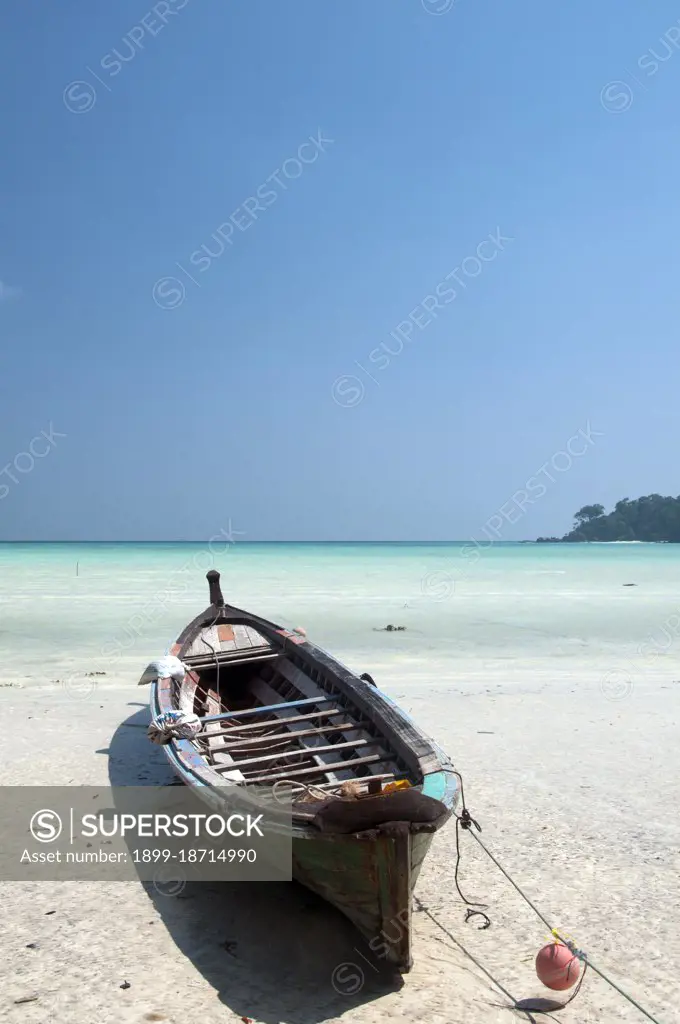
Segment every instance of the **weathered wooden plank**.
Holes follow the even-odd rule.
[[[219,642],[217,629],[214,625],[201,630],[199,634],[193,641],[187,653],[188,657],[200,655],[211,655],[219,649]]]
[[[251,737],[242,740],[237,737],[230,743],[225,744],[225,749],[232,751],[245,747],[264,746],[270,743],[285,739],[291,742],[300,738],[337,732],[341,730],[345,732],[351,732],[363,728],[359,725],[348,723],[338,723],[338,724],[315,728],[304,729],[299,731],[285,730],[263,736]],[[230,730],[221,732],[227,740],[231,739]],[[309,747],[310,752],[314,752],[317,748]],[[273,726],[279,723],[272,723]],[[206,734],[197,734],[201,736]]]
[[[280,724],[286,723],[286,725],[303,722],[317,718],[327,718],[347,713],[341,707],[340,709],[322,710],[305,714],[276,719],[269,719],[265,721],[236,725],[231,729],[223,730],[228,737],[233,733],[238,736],[246,732],[252,733],[256,730],[260,730],[275,727]],[[200,738],[206,735],[205,731],[197,734],[196,738]]]
[[[297,777],[304,775],[323,774],[341,768],[345,769],[349,766],[356,766],[388,760],[376,754],[330,764],[301,769],[293,769],[287,772],[272,774],[267,774],[256,777],[246,777],[246,784],[261,782],[266,782]],[[362,781],[368,777],[362,777]]]
[[[369,746],[381,746],[377,740],[354,739],[343,743],[333,744],[319,747],[297,748],[287,752],[273,753],[245,759],[233,762],[240,770],[264,762],[278,759],[282,760],[292,757],[299,757],[302,753],[310,756],[352,748],[353,749]],[[349,768],[351,763],[346,763]]]
[[[220,669],[230,670],[234,665],[249,664],[264,661],[274,661],[282,656],[278,653],[250,654],[243,652],[239,652],[241,656],[231,656],[228,658],[219,657],[219,663]],[[197,657],[188,658],[184,659],[192,668],[198,670],[208,668],[215,668],[216,664],[214,657],[209,658],[199,654]],[[224,647],[221,653],[224,654]]]
[[[286,659],[282,659],[280,663],[277,667],[281,675],[291,683],[303,692],[307,691],[311,688],[318,693],[321,689],[309,676]]]
[[[331,698],[324,696],[320,696],[315,698],[308,698],[300,700],[267,706],[259,706],[254,708],[233,712],[227,712],[215,715],[203,716],[200,721],[207,722],[239,718],[250,715],[276,711],[286,708],[296,707],[318,703],[324,703]]]
[[[269,642],[258,632],[253,627],[246,625],[245,628],[253,647],[266,646],[270,646]]]
[[[273,686],[266,682],[260,677],[251,682],[251,690],[257,697],[265,702],[279,700],[277,708],[283,707],[285,702],[281,696]],[[315,752],[310,755],[311,759],[323,767],[326,762],[334,760],[332,755],[318,754]],[[279,721],[286,722],[288,713],[285,710],[281,712],[275,711]],[[313,689],[308,691],[308,699],[312,699],[317,690]],[[290,728],[291,732],[299,731],[300,727],[293,724]],[[311,744],[302,744],[305,746],[311,746]]]
[[[218,638],[223,650],[224,648],[224,644],[233,642],[235,640],[233,627],[229,624],[221,624],[217,626]]]
[[[186,676],[183,684],[179,687],[178,696],[178,705],[179,709],[190,714],[194,712],[194,706],[197,690],[205,691],[199,684],[199,677],[195,672],[189,671]],[[177,684],[173,681],[170,685],[174,688]]]
[[[214,730],[213,734],[208,736],[207,742],[208,746],[208,756],[212,757],[215,763],[212,767],[216,770],[218,767],[227,773],[222,777],[236,783],[243,783],[244,775],[234,764],[232,756],[224,750],[224,732],[220,727],[218,721],[206,726],[206,731]],[[209,690],[206,697],[206,706],[209,711],[216,711],[220,706],[219,696],[214,690]]]
[[[392,958],[409,969],[412,965],[411,950],[412,889],[411,874],[411,836],[408,829],[404,829],[392,837],[379,837],[376,842],[377,893],[381,919],[379,935],[387,942],[386,948]]]
[[[301,670],[285,659],[281,659],[276,665],[276,669],[284,678],[295,686],[299,691],[307,696],[310,696],[319,689],[318,684],[308,676]],[[364,726],[362,732],[363,738],[369,740],[373,739],[372,735],[368,728]],[[384,749],[389,750],[389,744],[381,735]],[[348,708],[346,712],[350,718],[355,708]],[[344,778],[339,778],[338,781],[347,781],[349,777]]]
[[[248,628],[244,625],[235,625],[231,628],[233,629],[235,643],[238,649],[249,648],[254,646],[250,636],[248,632]]]
[[[357,777],[356,781],[362,783],[366,783],[366,784],[377,781],[381,781],[394,780],[396,776],[392,773],[384,773],[380,774],[375,774]],[[327,782],[323,783],[316,783],[314,784],[316,788],[322,789],[333,788],[339,784],[336,782]]]

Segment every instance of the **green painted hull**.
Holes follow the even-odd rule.
[[[366,940],[375,958],[391,964],[404,973],[412,968],[411,929],[412,895],[421,866],[432,841],[432,832],[409,833],[407,826],[394,834],[380,834],[372,838],[363,839],[353,835],[294,838],[293,843],[293,877],[333,905],[352,921]]]

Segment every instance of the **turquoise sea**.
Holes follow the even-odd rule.
[[[213,566],[221,572],[225,600],[290,626],[303,625],[312,639],[358,671],[370,671],[382,686],[482,689],[486,686],[528,686],[571,678],[594,681],[613,671],[646,678],[673,677],[680,620],[680,545],[629,544],[409,543],[245,543],[219,541],[208,543],[0,544],[0,683],[26,686],[85,679],[88,672],[100,672],[99,683],[135,682],[147,661],[165,651],[186,623],[209,602],[205,573]],[[405,632],[379,632],[388,623],[407,626]]]

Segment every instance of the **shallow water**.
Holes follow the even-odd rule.
[[[672,678],[676,631],[680,632],[680,546],[636,544],[496,544],[478,548],[471,544],[256,544],[218,542],[209,549],[207,544],[0,544],[0,684],[37,685],[89,672],[106,672],[101,681],[136,680],[149,659],[165,652],[186,623],[208,604],[205,572],[215,566],[221,573],[225,600],[289,626],[303,625],[312,639],[358,671],[371,671],[379,685],[449,687],[473,691],[489,685],[544,685],[569,675],[594,681],[612,672]],[[380,632],[387,623],[406,626],[405,632]]]

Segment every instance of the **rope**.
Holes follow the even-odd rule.
[[[660,1024],[657,1018],[654,1017],[634,999],[624,991],[614,982],[599,969],[597,968],[583,951],[576,949],[574,943],[563,938],[557,930],[553,929],[553,934],[570,949],[570,951],[588,966],[621,995],[633,1005],[646,1017],[655,1024]]]
[[[458,877],[461,860],[460,841],[460,829],[470,829],[472,825],[481,833],[481,825],[471,817],[465,803],[463,780],[459,773],[452,770],[452,773],[456,775],[460,783],[463,808],[462,813],[456,816],[456,830],[455,834],[456,848],[456,860],[454,878],[456,888],[461,899],[468,907],[465,919],[466,924],[473,916],[482,916],[486,922],[480,926],[479,931],[491,927],[491,920],[483,910],[473,908],[486,908],[487,904],[481,903],[480,901],[467,899],[460,887]]]
[[[467,904],[468,908],[465,919],[466,924],[473,916],[480,916],[485,919],[485,923],[481,925],[479,930],[483,930],[491,926],[491,921],[487,914],[481,909],[488,905],[476,900],[468,900],[462,891],[458,879],[461,857],[459,838],[461,829],[469,829],[473,825],[481,832],[481,827],[478,822],[472,819],[465,805],[461,815],[456,817],[456,861],[454,879],[458,893],[463,902]]]
[[[315,800],[326,800],[330,796],[339,796],[342,783],[339,783],[327,789],[322,789],[312,784],[307,784],[296,780],[288,779],[280,779],[273,784],[272,789],[272,794],[276,799],[277,789],[285,786],[289,787],[288,795],[291,796],[305,794]]]
[[[456,943],[475,964],[512,1003],[514,1007],[516,1001],[512,995],[491,975],[489,971],[446,930],[416,895],[414,901],[419,910],[423,912]]]
[[[445,769],[456,776],[460,784],[462,809],[461,814],[457,815],[456,834],[457,859],[456,866],[456,885],[460,894],[462,895],[458,886],[457,877],[460,860],[460,854],[458,842],[458,827],[469,832],[492,861],[548,929],[551,934],[568,948],[584,965],[584,971],[573,995],[562,1005],[567,1006],[578,994],[589,967],[624,998],[634,1006],[649,1020],[656,1024],[662,1024],[632,997],[623,990],[602,971],[594,965],[585,952],[577,948],[572,941],[562,937],[488,849],[473,829],[473,825],[481,833],[481,827],[477,821],[471,817],[465,803],[463,780],[459,772],[453,769]],[[465,921],[467,921],[477,912],[468,909]],[[462,897],[467,904],[471,902]],[[483,929],[490,925],[482,925]],[[544,1012],[534,1010],[531,1012]]]

